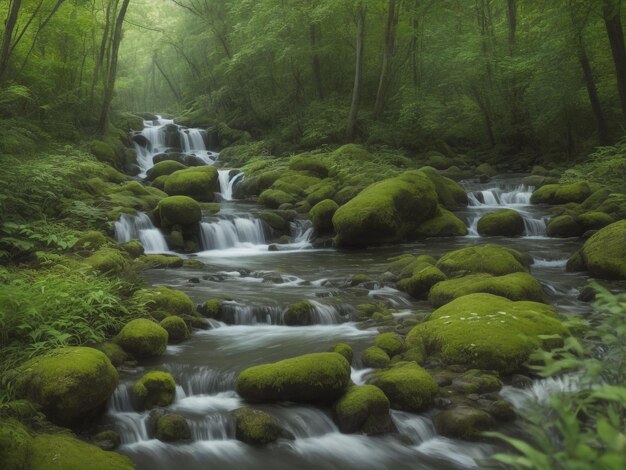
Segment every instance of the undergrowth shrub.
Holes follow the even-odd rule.
[[[607,188],[616,192],[626,192],[626,188],[623,183],[626,179],[626,138],[615,145],[597,148],[585,161],[565,171],[561,178],[561,183],[566,183],[580,181],[594,182],[602,184]]]

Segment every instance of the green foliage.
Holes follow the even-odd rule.
[[[626,179],[626,140],[622,140],[614,146],[601,147],[589,155],[585,161],[566,170],[561,177],[561,182],[566,183],[582,181],[593,182],[601,184],[606,188],[616,192],[625,192],[624,180]]]

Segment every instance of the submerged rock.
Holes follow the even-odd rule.
[[[346,392],[337,402],[334,408],[336,421],[339,428],[343,433],[351,433],[362,432],[369,435],[380,434],[394,431],[395,429],[389,413],[390,407],[390,403],[388,399],[381,389],[373,385],[361,385],[350,387]]]

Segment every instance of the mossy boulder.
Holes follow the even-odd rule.
[[[267,189],[260,194],[259,199],[259,203],[273,209],[278,209],[281,205],[289,203],[294,205],[298,200],[296,197],[282,190],[274,189]]]
[[[381,371],[375,373],[372,383],[383,391],[389,400],[392,408],[412,412],[419,412],[429,407],[438,391],[438,385],[427,371],[411,361],[405,363],[400,363],[389,369]]]
[[[382,349],[376,346],[372,346],[364,350],[361,357],[364,366],[372,368],[383,368],[387,367],[390,363],[390,358],[388,354]]]
[[[442,435],[447,437],[465,439],[472,439],[480,437],[482,432],[489,430],[495,425],[495,421],[489,413],[479,409],[467,406],[458,406],[442,412],[435,416],[434,421],[437,432]]]
[[[167,331],[168,335],[168,342],[172,344],[178,343],[183,341],[189,338],[190,336],[189,328],[183,319],[177,316],[168,316],[161,321],[159,325]]]
[[[114,148],[106,142],[98,140],[94,140],[90,145],[90,151],[100,162],[105,163],[114,167],[120,168],[121,162]]]
[[[309,325],[313,322],[312,315],[314,307],[309,301],[305,300],[291,304],[283,314],[283,321],[285,325],[292,326],[298,326]]]
[[[330,199],[325,199],[311,208],[310,213],[311,219],[315,230],[319,233],[327,233],[333,230],[332,218],[339,207],[336,202]]]
[[[478,231],[481,236],[506,236],[511,237],[523,235],[525,229],[523,217],[517,211],[510,209],[502,209],[484,215],[480,219],[477,226]]]
[[[101,350],[109,359],[114,367],[119,367],[127,360],[128,356],[120,346],[114,343],[110,342],[106,342],[96,346],[96,349]]]
[[[524,272],[518,272],[500,276],[493,276],[489,274],[476,274],[440,282],[431,289],[428,298],[429,302],[436,308],[446,304],[457,298],[474,293],[487,293],[507,298],[514,301],[526,300],[540,302],[544,299],[543,289],[539,281],[529,274]]]
[[[335,195],[337,194],[337,187],[332,183],[327,180],[323,180],[323,181],[306,189],[306,201],[312,206],[313,206],[322,201],[328,199],[336,199]]]
[[[414,268],[411,277],[400,280],[398,283],[399,288],[406,292],[413,297],[419,299],[425,299],[429,293],[430,289],[438,283],[445,280],[447,278],[439,268],[427,263],[421,263]]]
[[[136,260],[136,265],[141,269],[174,269],[182,267],[184,263],[183,258],[175,255],[168,255],[151,254],[142,256]],[[174,243],[169,244],[174,248],[177,248]],[[179,248],[183,249],[184,245]]]
[[[487,244],[463,248],[450,252],[442,256],[438,261],[436,265],[443,273],[450,277],[455,277],[475,273],[488,273],[494,275],[503,275],[515,272],[523,272],[527,271],[527,267],[533,259],[513,249],[507,248],[492,244]]]
[[[215,192],[219,189],[217,170],[211,166],[204,166],[178,170],[170,175],[165,182],[164,191],[170,196],[174,196],[181,195],[190,197],[198,201],[207,202],[213,201]]]
[[[158,324],[150,320],[144,319],[135,319],[126,324],[115,338],[115,342],[121,346],[125,351],[137,358],[147,358],[160,355],[164,352],[167,346],[168,338],[168,334],[166,330]]]
[[[452,380],[452,388],[464,394],[476,393],[481,394],[494,392],[498,392],[502,387],[503,385],[498,376],[492,373],[476,369],[470,369]]]
[[[176,384],[171,374],[167,372],[157,371],[151,371],[142,376],[132,387],[132,396],[138,408],[142,410],[168,406],[174,401],[176,392]]]
[[[183,416],[175,414],[165,414],[157,419],[155,428],[155,437],[159,440],[165,442],[175,442],[189,440],[191,439],[192,435],[190,427],[187,421]]]
[[[258,217],[262,220],[274,230],[282,234],[290,234],[290,221],[278,214],[279,211],[271,211],[267,210],[260,213]]]
[[[102,247],[86,259],[85,262],[96,271],[102,274],[114,274],[122,272],[129,264],[125,253],[114,248]]]
[[[375,340],[375,346],[376,346],[383,350],[391,357],[401,354],[405,350],[405,346],[403,338],[399,335],[395,333],[391,332],[386,332],[378,335]]]
[[[480,177],[480,176],[485,177],[491,178],[495,176],[496,176],[497,172],[490,164],[486,163],[481,163],[483,164],[478,165],[475,170],[475,174]]]
[[[369,186],[347,203],[337,210],[332,220],[337,236],[336,240],[339,245],[350,246],[365,246],[397,241],[412,237],[420,223],[436,215],[438,204],[437,194],[433,182],[421,171],[408,171],[397,177],[384,180]]]
[[[350,383],[350,364],[342,355],[332,352],[308,354],[269,364],[254,366],[241,372],[236,383],[236,392],[246,400],[255,401],[289,401],[309,403],[317,402],[322,403],[332,402],[339,398]]]
[[[442,175],[436,170],[436,169],[429,167],[419,169],[428,176],[435,186],[439,201],[447,210],[454,210],[468,206],[468,198],[467,194],[459,184],[453,180]]]
[[[329,171],[327,164],[319,159],[313,156],[294,156],[289,161],[289,169],[296,171],[305,171],[313,174],[322,178],[327,178]]]
[[[111,242],[102,232],[96,231],[88,231],[83,234],[76,243],[73,248],[77,250],[89,250],[91,251],[96,250]]]
[[[170,228],[175,225],[179,225],[184,227],[193,226],[200,222],[202,215],[200,206],[196,200],[186,196],[171,196],[161,200],[157,207],[161,227]]]
[[[444,361],[450,364],[465,364],[475,368],[491,370],[508,373],[516,371],[527,359],[530,353],[542,344],[541,335],[564,335],[566,330],[558,319],[553,308],[541,303],[526,301],[515,302],[505,298],[485,293],[477,293],[460,297],[434,311],[428,321],[418,325],[409,332],[406,339],[408,345],[423,344],[429,354],[439,354]]]
[[[263,411],[245,407],[247,408],[239,408],[231,413],[235,419],[235,433],[236,439],[251,445],[265,445],[274,442],[284,435],[284,431],[280,423],[274,417]]]
[[[210,299],[198,306],[198,310],[200,314],[208,318],[220,319],[222,310],[222,305],[223,303],[221,299]]]
[[[168,176],[172,174],[177,171],[186,169],[187,167],[183,164],[179,162],[171,160],[167,160],[156,163],[153,167],[148,170],[146,174],[146,178],[150,181],[154,181],[164,176]],[[165,179],[160,181],[166,181]]]
[[[456,215],[442,207],[439,207],[434,217],[431,218],[421,223],[414,233],[415,237],[419,238],[442,237],[464,236],[467,235],[467,228],[464,222],[459,219]]]
[[[626,220],[622,220],[614,223],[603,228],[593,235],[586,241],[581,250],[572,257],[568,263],[568,270],[573,271],[586,268],[593,277],[604,279],[626,279]],[[572,262],[575,258],[579,259],[577,263]]]
[[[547,234],[550,237],[564,238],[569,237],[576,237],[582,235],[583,231],[583,227],[575,220],[575,218],[569,215],[560,215],[550,220],[546,228]]]
[[[380,434],[393,431],[395,429],[389,413],[390,407],[390,403],[388,399],[381,389],[373,385],[351,386],[342,397],[337,402],[334,407],[335,418],[340,431],[344,433],[351,433],[362,432],[369,435]]]
[[[31,451],[32,443],[32,438],[25,426],[15,419],[10,418],[8,419],[0,419],[0,464],[3,469],[8,470],[26,470],[27,464]]]
[[[351,346],[345,343],[341,342],[334,345],[330,350],[330,352],[334,352],[342,355],[350,364],[352,363],[354,354]]]
[[[577,217],[577,221],[579,225],[583,228],[583,233],[587,231],[594,230],[599,230],[615,222],[615,219],[610,215],[603,212],[595,211],[589,211],[591,212],[586,212]]]
[[[63,426],[74,425],[91,417],[103,407],[117,386],[118,374],[111,362],[103,352],[92,348],[80,347],[62,347],[28,361],[19,367],[19,373],[15,382],[16,395],[37,405],[51,422]]]
[[[593,193],[588,183],[584,182],[577,182],[568,184],[549,184],[545,185],[533,192],[531,199],[531,203],[536,204],[550,204],[554,205],[572,203],[582,203]]]
[[[129,457],[113,452],[107,452],[95,446],[83,442],[69,434],[58,433],[60,434],[40,434],[33,438],[27,468],[31,470],[81,470],[85,469],[94,470],[134,470],[135,466]]]
[[[140,241],[136,240],[132,240],[119,244],[119,248],[128,254],[131,259],[136,259],[144,254],[145,250],[143,246]]]
[[[151,311],[161,311],[166,312],[172,315],[196,315],[196,309],[194,304],[186,293],[178,290],[163,286],[153,289],[150,296],[151,300],[149,307]]]

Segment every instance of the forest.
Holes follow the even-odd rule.
[[[0,469],[13,470],[305,469],[533,469],[622,470],[626,462],[626,4],[616,0],[2,0],[0,14]]]

